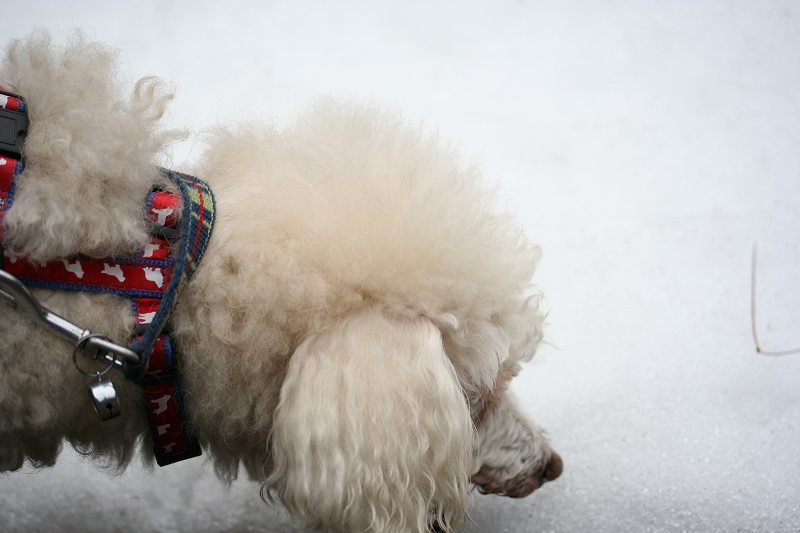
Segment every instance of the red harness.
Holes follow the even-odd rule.
[[[146,200],[146,209],[153,227],[151,241],[132,257],[93,258],[81,254],[44,263],[32,262],[24,258],[6,254],[0,267],[29,286],[65,290],[112,293],[130,298],[138,327],[131,339],[134,346],[141,342],[165,298],[175,299],[169,292],[177,261],[170,240],[180,235],[177,216],[181,211],[181,196],[153,189]],[[201,454],[201,449],[187,422],[176,364],[174,343],[170,339],[167,327],[156,337],[143,372],[134,370],[129,376],[141,384],[157,463],[162,466]],[[4,214],[12,206],[16,178],[24,167],[22,158],[17,159],[0,151],[0,244],[4,236]],[[196,178],[169,171],[165,172],[197,187],[192,193],[199,198],[200,220],[193,238],[195,250],[188,257],[190,264],[199,261],[211,230],[203,230],[203,197],[211,192]],[[0,100],[3,109],[25,112],[24,99],[6,94]],[[213,202],[209,199],[213,221]],[[202,239],[202,250],[196,250]]]

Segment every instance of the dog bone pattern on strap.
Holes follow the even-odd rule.
[[[156,460],[160,467],[201,455],[200,446],[187,424],[183,398],[175,365],[172,341],[166,333],[157,338],[150,355],[147,372],[140,382],[144,393],[148,423],[153,440]]]
[[[173,267],[173,260],[147,260],[135,258],[111,258],[97,259],[79,255],[45,263],[36,263],[9,255],[3,268],[30,286],[74,291],[107,292],[132,297],[149,297],[162,298],[172,277]]]
[[[45,263],[36,263],[8,254],[2,267],[29,286],[75,291],[105,292],[130,297],[137,324],[137,332],[130,347],[140,355],[141,363],[135,366],[128,364],[124,367],[126,377],[141,384],[145,397],[146,411],[158,464],[162,466],[202,454],[200,447],[187,422],[174,354],[173,340],[164,331],[178,294],[200,262],[211,235],[215,218],[213,194],[206,184],[197,178],[162,168],[163,173],[179,188],[181,196],[158,190],[152,191],[147,198],[146,207],[154,228],[154,238],[133,257],[92,258],[81,254]],[[12,203],[16,176],[20,173],[21,163],[14,160],[17,164],[12,172],[6,174],[0,166],[0,221]],[[163,236],[169,234],[180,236],[176,252]]]

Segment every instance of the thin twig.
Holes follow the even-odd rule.
[[[800,353],[800,347],[794,349],[781,351],[769,351],[762,349],[758,338],[756,314],[756,276],[757,254],[757,244],[754,242],[752,252],[751,275],[751,322],[752,334],[756,350],[759,354],[770,356],[780,356]]]

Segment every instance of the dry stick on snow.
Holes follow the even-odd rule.
[[[794,349],[781,351],[767,351],[762,349],[758,338],[756,314],[756,274],[757,252],[757,244],[754,242],[752,252],[751,275],[751,325],[753,338],[757,352],[763,355],[774,356],[779,356],[800,353],[800,347]]]

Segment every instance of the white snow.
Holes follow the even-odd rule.
[[[337,94],[387,103],[439,130],[482,166],[545,254],[537,279],[548,299],[550,340],[516,382],[516,390],[566,461],[563,477],[519,501],[475,495],[469,532],[798,531],[800,522],[800,355],[772,358],[755,354],[750,334],[749,281],[751,244],[759,241],[759,327],[766,349],[786,349],[800,343],[800,1],[590,1],[396,3],[186,3],[139,2],[136,6],[93,1],[76,10],[65,4],[28,0],[0,30],[1,43],[43,26],[61,38],[75,25],[121,49],[129,78],[154,73],[175,82],[179,92],[167,122],[197,130],[216,123],[265,116],[282,124],[320,95]],[[227,490],[200,459],[149,472],[137,465],[112,478],[67,450],[55,468],[0,476],[0,529],[7,531],[293,531],[284,514],[262,504],[256,484],[240,480]],[[195,138],[177,148],[172,166],[197,157],[202,145]]]

